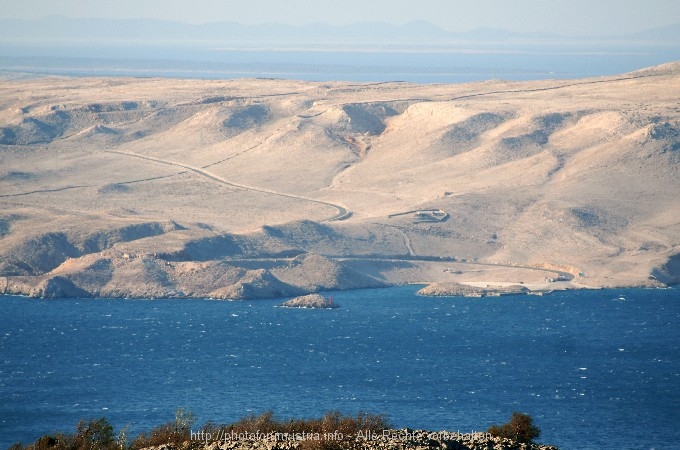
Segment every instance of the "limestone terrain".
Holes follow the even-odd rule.
[[[297,296],[321,291],[420,282],[544,285],[556,280],[571,287],[662,285],[680,282],[680,63],[670,64],[608,78],[522,82],[493,81],[451,85],[422,85],[403,83],[319,83],[264,79],[222,81],[130,78],[7,77],[0,80],[0,292],[43,296],[259,298]]]

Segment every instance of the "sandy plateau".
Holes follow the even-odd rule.
[[[261,79],[217,81],[172,79],[16,77],[0,79],[0,292],[38,296],[266,298],[302,295],[325,290],[372,287],[415,282],[485,287],[521,285],[533,290],[613,286],[661,286],[680,282],[680,63],[670,64],[608,78],[522,82],[492,81],[457,85],[392,83],[319,83]]]

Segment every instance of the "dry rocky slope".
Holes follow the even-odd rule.
[[[422,85],[403,83],[321,83],[256,79],[223,81],[114,78],[14,77],[0,80],[0,292],[44,296],[261,298],[302,295],[325,290],[373,287],[409,282],[542,284],[547,279],[568,280],[569,286],[627,286],[674,284],[680,279],[680,63],[670,64],[608,78],[522,82],[495,81],[450,85]]]

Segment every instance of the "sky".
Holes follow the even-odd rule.
[[[210,22],[232,21],[247,24],[269,23],[273,22],[294,25],[323,22],[335,25],[344,25],[357,22],[378,21],[397,24],[418,20],[426,21],[449,31],[467,31],[481,27],[495,28],[523,32],[554,32],[559,34],[596,36],[625,34],[680,23],[680,1],[676,0],[333,0],[108,0],[0,0],[0,19],[16,18],[33,19],[56,14],[70,17],[123,18],[127,19],[152,18],[198,24]]]

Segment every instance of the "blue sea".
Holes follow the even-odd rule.
[[[384,289],[335,292],[332,299],[342,307],[331,311],[277,308],[282,299],[235,302],[207,300],[133,300],[91,299],[38,300],[11,296],[0,297],[3,318],[0,322],[0,448],[21,440],[25,444],[48,432],[73,431],[79,419],[106,417],[118,430],[129,423],[133,435],[173,419],[177,407],[189,408],[197,417],[196,428],[208,421],[223,423],[271,409],[278,418],[319,416],[327,411],[385,413],[394,426],[468,432],[505,422],[515,410],[530,414],[542,431],[540,441],[569,449],[678,449],[680,437],[680,289],[648,290],[637,289],[557,292],[546,296],[512,296],[496,298],[430,298],[417,296],[415,285]]]
[[[412,51],[304,50],[226,50],[204,47],[121,46],[115,47],[87,46],[83,47],[17,46],[6,45],[0,47],[0,73],[18,74],[25,73],[78,76],[119,76],[212,79],[271,78],[317,81],[340,81],[371,82],[404,81],[418,83],[461,83],[495,79],[514,80],[568,79],[615,75],[680,59],[680,48],[662,43],[642,45],[600,44],[536,45],[532,46],[474,45]]]

